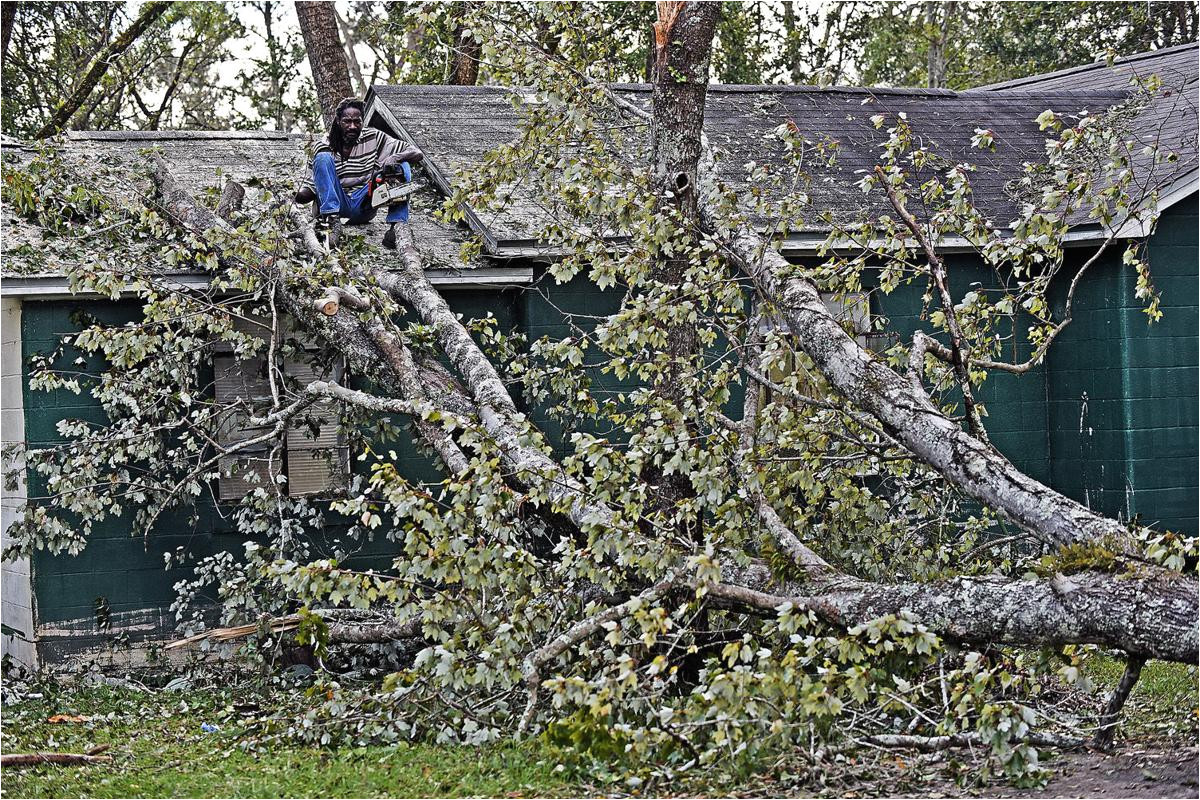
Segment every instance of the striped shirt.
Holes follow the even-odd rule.
[[[403,150],[405,146],[399,140],[375,128],[366,127],[361,130],[359,138],[353,147],[348,158],[343,158],[342,153],[332,151],[328,141],[321,142],[314,155],[329,151],[333,156],[338,176],[341,181],[350,178],[364,179],[381,166],[383,160]],[[310,160],[303,186],[315,190],[312,174],[312,163]]]

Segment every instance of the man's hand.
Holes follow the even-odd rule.
[[[424,157],[419,150],[412,146],[408,145],[398,152],[381,160],[380,164],[380,168],[397,166],[403,162],[407,162],[411,164],[416,164],[422,162]]]
[[[302,205],[308,203],[313,202],[317,197],[313,189],[308,187],[304,187],[297,191],[294,196],[295,203]]]
[[[362,176],[364,177],[340,179],[340,184],[344,189],[349,190],[365,184],[370,180],[369,176]]]

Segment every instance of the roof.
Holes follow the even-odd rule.
[[[980,87],[980,91],[1011,93],[1017,91],[1044,91],[1054,89],[1104,90],[1128,90],[1135,83],[1156,74],[1161,80],[1162,88],[1132,124],[1134,135],[1141,141],[1157,141],[1163,149],[1178,153],[1180,158],[1171,183],[1162,193],[1159,205],[1164,206],[1196,191],[1198,172],[1197,116],[1200,112],[1198,60],[1200,56],[1200,43],[1190,43],[1137,54],[1115,60],[1110,64],[1107,60],[1039,75],[1035,75]]]
[[[1157,74],[1169,85],[1197,84],[1197,60],[1200,55],[1200,43],[1192,42],[1181,45],[1140,53],[1114,60],[1111,65],[1105,59],[1093,63],[977,87],[981,90],[993,91],[1035,87],[1039,89],[1057,88],[1085,90],[1090,89],[1122,89],[1128,87],[1132,78]]]
[[[1131,99],[1126,73],[1134,69],[1164,72],[1164,91],[1134,120],[1132,133],[1141,141],[1156,141],[1181,156],[1171,175],[1155,175],[1155,181],[1194,188],[1196,163],[1195,44],[1127,59],[1116,78],[1099,64],[1021,80],[1019,87],[1006,85],[968,91],[791,86],[710,85],[705,110],[705,131],[722,160],[723,177],[740,194],[746,194],[745,165],[749,160],[768,167],[782,165],[782,145],[767,138],[781,124],[792,123],[807,139],[837,141],[840,153],[834,168],[812,168],[806,188],[814,207],[843,223],[866,212],[876,215],[885,211],[882,195],[865,197],[856,185],[865,170],[874,168],[886,133],[871,123],[872,116],[905,114],[915,133],[950,161],[972,163],[978,168],[972,179],[976,203],[1002,225],[1016,216],[1017,206],[1006,186],[1026,162],[1041,160],[1045,137],[1034,120],[1046,108],[1062,113],[1103,110]],[[442,192],[449,194],[466,177],[484,168],[487,153],[519,136],[522,114],[513,96],[524,90],[490,86],[382,86],[371,88],[369,114],[377,113],[425,152],[430,173]],[[547,198],[540,197],[533,181],[514,181],[502,207],[468,209],[468,221],[494,255],[518,255],[538,252],[536,235],[545,223]],[[814,213],[784,246],[807,249],[823,239],[830,223]],[[651,86],[643,84],[614,85],[613,90],[643,106],[649,106]],[[995,146],[990,152],[969,144],[978,127],[993,131]],[[645,134],[627,157],[644,160],[648,147]]]
[[[117,131],[113,132],[69,132],[60,146],[60,154],[70,161],[113,169],[112,180],[124,182],[128,191],[150,193],[149,182],[136,170],[145,163],[144,151],[151,147],[160,152],[182,185],[199,196],[216,193],[227,178],[246,185],[249,202],[271,187],[278,194],[290,194],[307,161],[306,150],[311,144],[307,135],[257,131]],[[4,294],[60,295],[67,291],[62,277],[75,265],[87,265],[104,256],[88,249],[88,239],[44,238],[42,229],[15,214],[6,203],[0,216],[4,255]],[[524,281],[528,276],[497,270],[478,261],[464,266],[459,251],[468,234],[456,226],[439,223],[431,215],[443,200],[435,190],[426,188],[413,197],[411,221],[416,239],[435,282],[445,285]],[[5,140],[3,150],[4,163],[26,163],[34,156],[34,149],[13,140]],[[366,226],[346,228],[351,235],[364,235],[378,243],[386,227],[380,220]],[[180,273],[180,281],[196,285],[198,276]],[[400,257],[383,250],[378,256],[384,263]]]

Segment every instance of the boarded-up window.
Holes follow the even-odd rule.
[[[332,404],[315,404],[298,421],[298,425],[287,431],[286,451],[289,494],[293,496],[324,493],[333,490],[345,488],[349,470],[349,453],[345,438],[338,424],[337,414]],[[303,387],[316,380],[341,382],[343,376],[340,366],[327,370],[319,370],[310,363],[289,360],[284,363],[284,373]]]
[[[219,498],[226,501],[238,500],[256,488],[286,476],[287,492],[293,496],[320,494],[346,487],[349,468],[348,447],[340,429],[334,408],[328,404],[316,404],[292,420],[283,437],[270,436],[220,461]],[[229,446],[268,434],[271,429],[247,426],[249,417],[269,411],[271,398],[265,351],[254,358],[238,359],[227,346],[214,354],[215,399],[219,405],[238,409],[226,417],[218,433],[219,445]],[[276,377],[278,390],[299,391],[315,380],[342,381],[341,364],[328,368],[316,368],[304,352],[293,358],[279,358]],[[236,327],[243,332],[265,337],[269,328],[240,319]]]

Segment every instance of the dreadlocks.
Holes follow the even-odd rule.
[[[345,98],[337,104],[328,137],[331,150],[335,152],[341,152],[344,146],[343,133],[337,123],[348,109],[355,108],[365,115],[365,104],[357,98]]]

